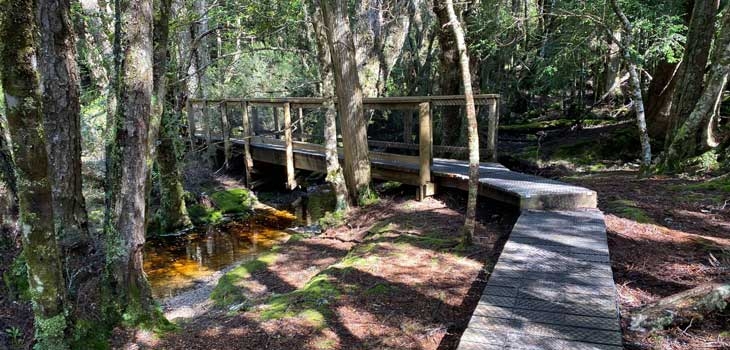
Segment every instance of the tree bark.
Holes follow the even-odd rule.
[[[110,163],[108,178],[109,183],[105,232],[107,243],[107,266],[109,270],[113,302],[120,313],[125,315],[125,321],[133,324],[152,319],[156,321],[163,317],[155,309],[150,287],[143,270],[142,257],[145,235],[146,192],[149,122],[152,106],[153,87],[152,0],[118,0],[117,17],[119,21],[117,33],[123,52],[119,74],[118,107],[113,133],[114,143],[107,157]]]
[[[620,46],[616,43],[621,41],[621,33],[620,29],[617,29],[612,32],[607,41],[608,50],[606,54],[606,62],[605,77],[603,93],[607,94],[609,98],[615,97],[615,91],[619,88],[621,67]]]
[[[651,138],[656,141],[663,142],[667,134],[669,119],[672,103],[672,97],[674,93],[677,81],[676,74],[679,67],[679,63],[672,63],[665,61],[660,61],[652,73],[652,78],[646,94],[652,98],[647,100],[646,113],[648,132]]]
[[[630,52],[633,44],[633,25],[625,15],[619,6],[616,0],[611,0],[611,6],[622,24],[624,34],[620,45],[623,58],[629,72],[630,86],[636,117],[637,126],[639,134],[641,146],[641,163],[640,176],[646,176],[650,171],[652,157],[650,141],[647,130],[643,99],[637,65]]]
[[[334,101],[335,97],[333,76],[332,61],[328,44],[326,29],[323,24],[321,7],[318,0],[315,0],[315,6],[309,6],[314,9],[314,13],[310,16],[315,33],[317,48],[317,57],[319,62],[321,82],[321,94],[325,99],[323,106],[325,110],[325,118],[324,133],[326,154],[326,180],[332,185],[336,198],[336,203],[335,210],[342,211],[347,211],[348,207],[348,191],[341,166],[340,167],[337,145],[337,129],[336,120],[337,112]]]
[[[30,0],[2,0],[0,4],[0,37],[4,38],[0,49],[0,67],[6,106],[9,132],[14,149],[14,155],[18,182],[19,216],[24,254],[28,270],[28,278],[36,327],[36,347],[44,349],[67,349],[68,345],[64,335],[67,325],[65,310],[66,292],[60,257],[60,251],[55,234],[52,201],[51,179],[48,169],[48,158],[43,131],[41,89],[37,71],[36,46],[35,2]]]
[[[459,56],[459,64],[461,72],[461,80],[463,85],[468,126],[467,128],[469,157],[469,186],[467,208],[464,227],[464,244],[468,245],[472,243],[475,226],[476,210],[479,182],[479,141],[477,120],[472,88],[468,54],[463,30],[455,12],[452,0],[445,0],[444,6],[448,14],[449,22],[454,35]]]
[[[690,115],[678,128],[671,139],[666,140],[669,144],[662,163],[662,171],[673,172],[680,171],[682,161],[700,154],[704,151],[709,150],[711,146],[718,146],[707,139],[712,133],[707,129],[713,127],[712,121],[722,97],[723,92],[730,72],[730,11],[726,11],[722,18],[722,28],[715,42],[714,61],[703,90]]]
[[[673,94],[666,139],[671,140],[680,127],[691,114],[703,91],[704,79],[714,32],[717,12],[719,4],[718,0],[694,1],[684,54],[676,77],[677,83],[681,88],[675,90]],[[666,146],[671,145],[667,142]]]
[[[434,12],[438,20],[438,39],[440,48],[439,55],[439,77],[438,82],[440,95],[456,95],[460,94],[459,55],[456,40],[453,31],[448,28],[450,21],[449,15],[444,3],[441,1],[434,1]],[[456,146],[459,141],[461,131],[462,121],[460,107],[454,106],[442,108],[441,121],[441,145]]]
[[[368,150],[367,133],[367,127],[363,112],[362,90],[360,85],[355,58],[353,37],[350,28],[346,3],[342,0],[321,0],[323,18],[327,28],[328,43],[331,55],[338,101],[338,109],[340,114],[345,163],[344,168],[344,174],[351,202],[356,203],[362,203],[364,199],[373,195],[370,188],[371,174]]]
[[[72,297],[76,294],[77,288],[84,284],[92,271],[98,270],[97,261],[90,259],[94,250],[94,243],[89,234],[87,215],[82,190],[80,97],[79,74],[77,69],[75,44],[70,17],[70,2],[66,1],[38,1],[38,22],[40,26],[39,68],[43,101],[44,127],[49,163],[49,173],[52,185],[53,206],[56,234],[64,260],[67,288]]]

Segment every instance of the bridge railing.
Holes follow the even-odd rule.
[[[284,145],[286,157],[287,187],[292,188],[296,187],[294,176],[294,149],[307,150],[323,150],[323,135],[312,135],[305,133],[305,129],[320,131],[310,117],[313,111],[321,115],[324,99],[313,97],[290,97],[286,98],[236,98],[214,99],[189,99],[187,109],[191,145],[195,145],[198,138],[204,139],[209,153],[214,152],[216,144],[223,144],[226,167],[231,157],[231,140],[236,139],[244,143],[244,161],[247,182],[252,172],[253,160],[251,153],[251,141]],[[418,180],[411,184],[419,186],[417,197],[422,198],[434,194],[431,171],[434,154],[467,154],[467,148],[456,145],[434,145],[433,113],[436,108],[465,105],[464,95],[451,96],[428,96],[365,98],[363,102],[365,110],[398,112],[403,124],[403,137],[398,141],[369,140],[370,147],[386,150],[395,150],[399,153],[417,153],[416,157],[389,153],[371,152],[371,161],[418,162]],[[475,105],[487,113],[486,148],[481,152],[486,160],[496,160],[500,95],[475,95]],[[313,118],[318,120],[321,126],[323,118]],[[309,123],[309,128],[304,127]]]

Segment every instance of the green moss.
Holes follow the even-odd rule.
[[[314,345],[315,349],[320,350],[328,350],[335,349],[337,348],[337,344],[335,340],[329,339],[318,340]]]
[[[329,274],[333,272],[328,269],[315,276],[301,288],[292,292],[280,295],[276,295],[271,297],[263,308],[261,315],[262,319],[267,320],[294,317],[307,310],[315,310],[325,317],[332,313],[327,306],[336,298],[340,295],[339,291],[331,281],[334,278]]]
[[[255,203],[255,197],[247,189],[239,188],[216,192],[210,196],[216,207],[220,210],[222,214],[237,213],[242,213],[250,210]]]
[[[20,254],[11,264],[10,268],[3,274],[3,279],[8,292],[8,296],[14,300],[30,301],[30,291],[28,279],[27,266],[23,254]]]
[[[387,295],[393,292],[396,288],[388,284],[384,283],[378,283],[376,285],[365,290],[364,294],[370,296],[380,296]]]
[[[198,225],[214,224],[219,222],[222,220],[223,216],[221,211],[213,208],[208,208],[204,206],[199,204],[195,204],[188,208],[188,213],[193,224]]]
[[[607,208],[609,211],[619,216],[641,223],[654,223],[654,220],[648,216],[646,212],[640,208],[638,206],[635,201],[625,200],[615,200],[608,203]]]
[[[243,263],[222,276],[218,282],[210,297],[217,305],[223,307],[243,303],[247,300],[246,299],[241,286],[242,281],[250,277],[253,272],[265,269],[269,265],[273,263],[278,258],[278,254],[274,251],[270,251],[259,256],[256,259]]]
[[[75,322],[75,327],[71,344],[71,349],[82,349],[105,350],[110,348],[108,340],[111,335],[111,327],[109,327],[102,322],[94,322],[84,319],[80,319]]]
[[[323,217],[319,219],[319,225],[324,229],[340,226],[344,224],[345,220],[345,212],[341,210],[337,210],[337,211],[325,213]]]
[[[373,205],[378,203],[380,200],[376,192],[369,186],[362,188],[358,191],[358,205],[362,207]]]
[[[686,190],[697,190],[718,191],[728,193],[730,193],[730,175],[725,175],[720,177],[719,177],[706,181],[694,184],[683,186]]]

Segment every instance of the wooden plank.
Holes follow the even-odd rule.
[[[286,184],[287,189],[292,190],[296,188],[297,184],[295,178],[295,172],[293,148],[293,141],[291,117],[291,108],[289,103],[286,103],[283,108],[284,112],[284,136],[285,140],[286,172],[287,177]]]
[[[384,97],[366,97],[362,100],[364,105],[376,106],[401,105],[397,108],[410,108],[417,109],[419,104],[425,102],[430,102],[434,105],[463,105],[465,97],[462,95],[445,95],[441,96],[406,96]],[[252,105],[263,106],[272,106],[276,105],[280,106],[285,103],[290,103],[296,107],[303,106],[314,108],[320,107],[324,100],[319,97],[287,97],[283,98],[239,98],[209,99],[206,101],[215,103],[225,100],[236,102],[241,102],[245,101]],[[474,96],[475,104],[480,105],[488,105],[489,101],[499,99],[501,95],[495,94],[479,94]],[[193,102],[202,102],[207,100],[201,99],[192,99]]]
[[[253,159],[251,155],[250,145],[251,143],[251,138],[253,135],[251,128],[251,124],[249,119],[248,106],[247,102],[241,102],[242,114],[242,123],[244,142],[244,166],[246,187],[249,188],[252,182],[251,179],[253,167]]]
[[[422,200],[426,197],[433,194],[433,185],[431,181],[431,166],[433,161],[431,119],[430,105],[427,101],[419,105],[419,188],[417,194],[418,200]]]
[[[497,161],[497,145],[498,139],[497,139],[499,112],[497,99],[490,101],[487,107],[488,109],[488,119],[487,142],[487,157],[488,161],[495,162]]]
[[[224,145],[224,166],[227,170],[229,167],[229,163],[231,156],[231,150],[230,129],[230,125],[227,112],[227,102],[225,101],[220,104],[220,113],[222,130],[222,134]]]

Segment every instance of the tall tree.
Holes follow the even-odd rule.
[[[351,202],[360,203],[364,199],[373,195],[370,187],[371,173],[368,150],[367,127],[363,112],[363,97],[358,75],[354,49],[354,43],[349,21],[346,2],[342,0],[323,0],[321,3],[324,22],[327,27],[327,34],[335,79],[336,93],[338,100],[338,109],[341,120],[341,130],[343,138],[344,158],[344,174]]]
[[[327,180],[332,185],[336,195],[336,210],[347,210],[348,206],[348,191],[341,167],[339,163],[339,156],[337,148],[337,130],[336,119],[337,111],[334,101],[335,97],[331,55],[327,40],[327,34],[322,19],[322,11],[318,0],[314,0],[314,6],[309,6],[315,9],[311,16],[317,47],[317,55],[320,69],[321,85],[321,94],[324,98],[325,117],[324,136],[325,140]]]
[[[439,54],[438,85],[440,89],[439,93],[442,95],[458,95],[460,91],[459,59],[460,59],[457,45],[453,30],[449,28],[450,18],[444,1],[434,1],[433,9],[438,20],[437,24],[438,40],[440,49]],[[442,113],[441,143],[444,145],[457,145],[460,137],[462,122],[460,107],[456,106],[444,107]]]
[[[627,67],[629,74],[631,94],[632,96],[641,146],[641,165],[640,176],[646,176],[650,170],[652,158],[650,140],[648,135],[645,116],[644,103],[636,61],[632,54],[634,50],[633,35],[633,25],[620,7],[617,0],[611,0],[611,5],[622,26],[623,30],[622,40],[619,42],[623,59]]]
[[[38,1],[38,19],[40,35],[39,58],[39,67],[43,102],[44,132],[48,146],[49,172],[52,180],[53,210],[56,233],[62,251],[68,291],[74,295],[77,288],[91,276],[90,272],[98,267],[95,260],[89,258],[94,248],[94,243],[89,234],[84,197],[82,193],[80,96],[79,75],[77,67],[74,35],[70,18],[70,1]]]
[[[160,201],[159,216],[161,220],[160,225],[162,232],[171,232],[191,225],[184,197],[184,190],[182,184],[180,166],[178,160],[178,143],[174,141],[180,137],[180,124],[182,120],[183,99],[187,98],[187,85],[174,82],[167,82],[168,86],[166,93],[167,104],[173,106],[172,110],[165,108],[162,114],[157,160],[160,176]],[[175,71],[180,78],[184,77],[186,72],[184,64],[186,56],[183,50],[189,42],[184,36],[178,44],[178,54],[169,58],[176,57],[177,65]],[[184,4],[179,0],[173,3],[171,16],[181,15]],[[188,30],[181,30],[186,33],[188,39],[190,35]]]
[[[479,180],[479,142],[478,127],[473,94],[471,80],[471,76],[469,64],[469,58],[466,45],[464,32],[454,9],[453,0],[445,0],[444,6],[447,12],[449,20],[449,24],[452,29],[455,39],[459,55],[459,65],[461,73],[461,79],[464,91],[466,112],[468,125],[467,129],[469,156],[469,184],[467,208],[464,229],[464,244],[471,244],[475,228],[476,208],[478,194]]]
[[[725,11],[722,20],[722,27],[715,41],[715,49],[712,66],[700,96],[688,118],[680,125],[672,138],[666,141],[670,143],[662,160],[662,169],[671,172],[680,171],[682,161],[717,146],[712,134],[714,125],[713,120],[716,115],[730,71],[730,11]]]
[[[679,126],[683,124],[693,110],[696,103],[702,94],[706,69],[715,28],[716,17],[720,0],[698,0],[694,2],[683,57],[675,77],[680,88],[674,90],[667,132],[667,140],[672,139]],[[665,145],[669,146],[670,140]]]
[[[0,49],[0,67],[6,106],[8,125],[16,167],[21,229],[24,254],[28,270],[28,276],[36,327],[36,346],[40,349],[67,349],[68,345],[65,339],[67,324],[65,310],[66,288],[61,266],[60,252],[55,234],[53,212],[51,185],[45,139],[43,135],[42,105],[39,76],[36,70],[37,62],[36,41],[37,27],[35,23],[36,6],[34,0],[2,0],[0,4],[0,35],[3,39]]]
[[[107,174],[107,208],[105,230],[107,245],[107,265],[110,275],[110,284],[117,310],[125,316],[128,322],[135,323],[160,318],[154,304],[150,287],[143,270],[142,257],[145,236],[146,190],[149,125],[152,106],[153,84],[153,48],[152,31],[153,15],[152,0],[118,0],[116,8],[117,34],[122,52],[118,74],[118,106],[112,130],[113,143],[107,156],[110,165]]]

